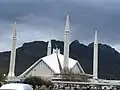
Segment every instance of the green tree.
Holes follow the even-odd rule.
[[[52,88],[53,84],[51,81],[45,81],[45,83],[46,87],[47,87],[51,86]]]
[[[44,85],[45,82],[42,78],[38,77],[32,76],[27,78],[24,80],[24,83],[29,84],[33,86],[33,88],[35,88],[37,84],[39,86]]]
[[[54,84],[50,81],[45,80],[40,77],[32,76],[29,77],[24,80],[24,83],[32,85],[34,89],[36,86],[36,85],[41,86],[41,85],[45,85],[47,87],[52,86]]]

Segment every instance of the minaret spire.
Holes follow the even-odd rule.
[[[66,23],[64,37],[64,63],[63,64],[65,72],[67,69],[68,71],[69,59],[69,41],[70,29],[69,16],[68,12],[67,14]]]
[[[47,57],[49,55],[51,55],[51,48],[52,50],[51,43],[51,32],[50,35],[50,39],[48,43],[47,53]]]
[[[16,52],[16,41],[17,37],[16,30],[16,21],[14,25],[13,31],[12,44],[11,54],[10,59],[10,63],[9,70],[8,77],[15,77],[15,66]]]
[[[93,77],[94,79],[98,79],[98,44],[97,33],[97,29],[95,30],[95,34],[94,47],[94,51],[93,64]]]

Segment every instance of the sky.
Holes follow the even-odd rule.
[[[66,12],[69,12],[70,16],[70,39],[71,41],[75,40],[79,40],[81,44],[82,43],[86,45],[94,41],[94,32],[96,27],[98,31],[98,38],[100,43],[106,44],[110,45],[120,52],[120,23],[120,0],[0,0],[0,52],[5,51],[7,51],[11,49],[12,41],[12,31],[14,22],[16,21],[17,25],[16,24],[17,32],[17,47],[19,47],[25,43],[25,42],[40,41],[48,41],[50,38],[50,33],[52,34],[51,38],[53,39],[62,40],[63,42],[64,36],[65,22],[66,16]]]

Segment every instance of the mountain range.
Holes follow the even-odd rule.
[[[16,64],[15,71],[16,75],[18,75],[25,71],[28,68],[39,59],[47,55],[47,48],[48,42],[42,41],[33,41],[35,42],[24,43],[21,47],[17,48],[16,60]],[[99,43],[99,62],[99,78],[108,79],[120,79],[120,71],[119,73],[120,67],[120,53],[115,50],[115,49],[108,45]],[[84,70],[87,74],[92,74],[93,60],[93,43],[91,43],[88,45],[81,44],[77,39],[70,44],[70,57],[77,60],[81,65]],[[5,51],[7,52],[0,52],[0,71],[3,75],[3,73],[7,74],[8,72],[9,63],[10,55],[10,51]],[[54,48],[58,47],[60,49],[60,53],[63,54],[64,46],[64,42],[62,41],[55,40],[51,40],[52,46],[52,48]]]

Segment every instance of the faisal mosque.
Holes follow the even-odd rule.
[[[120,80],[103,80],[98,78],[98,43],[97,34],[97,30],[95,30],[94,48],[93,53],[93,74],[87,74],[83,69],[78,61],[69,57],[69,53],[70,37],[70,25],[69,14],[67,14],[66,21],[65,29],[64,34],[64,52],[63,56],[60,52],[60,49],[57,48],[52,50],[51,40],[49,40],[47,50],[47,56],[41,58],[32,65],[20,75],[18,76],[15,75],[15,68],[16,50],[16,43],[17,39],[16,28],[16,23],[15,23],[13,31],[12,44],[12,48],[11,52],[9,68],[9,72],[7,76],[7,81],[19,81],[24,78],[31,76],[43,77],[44,78],[51,80],[55,83],[68,84],[92,85],[109,86],[120,86]],[[68,81],[66,80],[71,79]],[[54,52],[51,52],[52,51]]]
[[[49,40],[47,51],[47,56],[46,56],[42,58],[41,58],[36,62],[20,75],[19,76],[15,76],[15,66],[16,50],[16,42],[17,38],[16,29],[16,25],[14,26],[13,33],[13,38],[11,54],[10,61],[8,77],[9,80],[16,77],[23,77],[36,76],[40,76],[48,78],[52,78],[53,77],[57,74],[58,76],[64,72],[66,72],[66,73],[70,70],[72,73],[77,74],[85,75],[85,72],[84,71],[79,62],[78,61],[71,58],[69,58],[69,46],[70,42],[69,38],[70,34],[70,27],[69,14],[67,14],[65,30],[64,35],[64,55],[60,54],[60,49],[56,48],[57,49],[50,50],[52,49],[51,40]],[[89,76],[89,74],[86,74],[87,76],[88,75]],[[95,73],[97,72],[96,70]],[[90,77],[91,76],[93,75],[90,75]],[[51,52],[52,51],[54,52]]]

